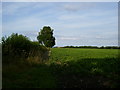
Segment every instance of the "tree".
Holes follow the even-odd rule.
[[[38,40],[40,44],[44,45],[45,46],[50,48],[54,46],[55,44],[55,37],[53,37],[53,29],[50,29],[52,28],[48,26],[44,26],[42,30],[41,28],[41,31],[37,34],[39,34],[37,37]]]

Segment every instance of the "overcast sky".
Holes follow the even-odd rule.
[[[2,31],[3,36],[6,35],[10,35],[13,33],[17,33],[22,34],[28,37],[32,40],[37,40],[36,38],[38,34],[38,33],[43,27],[44,26],[50,26],[53,30],[54,28],[54,35],[56,39],[56,46],[60,46],[73,45],[75,46],[80,45],[94,45],[99,46],[114,45],[118,45],[118,3],[116,2],[67,2],[30,2],[3,2],[2,5]]]

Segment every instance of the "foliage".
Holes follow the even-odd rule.
[[[31,63],[31,64],[36,63],[43,63],[43,62],[48,60],[49,58],[49,51],[45,46],[41,45],[39,45],[39,42],[31,42],[30,53],[29,51],[28,61],[32,62]]]
[[[41,32],[40,30],[38,37],[37,35],[37,38],[40,44],[45,45],[47,47],[53,47],[55,44],[55,37],[53,37],[53,29],[52,31],[51,27],[47,26],[44,26],[42,30],[41,28]]]
[[[14,32],[11,36],[7,37],[2,37],[2,43],[3,55],[13,55],[11,56],[15,55],[19,55],[22,56],[23,54],[27,55],[30,50],[30,46],[31,42],[27,37],[22,35],[18,35],[17,32],[15,35]]]
[[[47,48],[45,46],[39,45],[39,44],[38,42],[34,42],[30,41],[27,37],[22,35],[18,35],[17,32],[15,35],[14,33],[10,36],[6,37],[2,37],[2,49],[3,53],[2,51],[3,59],[3,63],[4,61],[8,63],[9,60],[13,60],[12,61],[16,58],[21,58],[25,59],[29,58],[29,60],[31,56],[34,57],[38,57],[39,60],[44,60],[47,56],[48,58],[48,55],[44,53],[48,52]],[[9,58],[9,59],[6,58],[10,57]],[[5,61],[6,60],[8,61]]]

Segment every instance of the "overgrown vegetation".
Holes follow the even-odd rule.
[[[13,33],[13,34],[7,37],[2,37],[2,72],[2,87],[5,88],[38,88],[42,88],[46,87],[48,88],[55,87],[55,80],[52,74],[49,70],[49,68],[44,65],[45,63],[49,58],[49,50],[44,46],[39,44],[39,42],[30,41],[29,38],[28,38],[25,36]]]
[[[38,44],[40,43],[31,41],[27,38],[28,37],[21,35],[16,34],[18,33],[14,34],[14,33],[10,36],[6,37],[2,37],[2,51],[3,63],[10,63],[10,62],[12,63],[18,60],[18,58],[22,60],[23,58],[23,60],[27,59],[26,60],[31,58],[34,59],[38,57],[39,61],[38,59],[38,63],[40,61],[42,61],[48,58],[45,57],[48,57],[47,53],[48,51],[46,47],[41,45]]]

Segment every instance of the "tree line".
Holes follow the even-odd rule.
[[[99,49],[120,49],[120,46],[100,46],[102,47],[94,46],[65,46],[61,48],[86,48]]]

